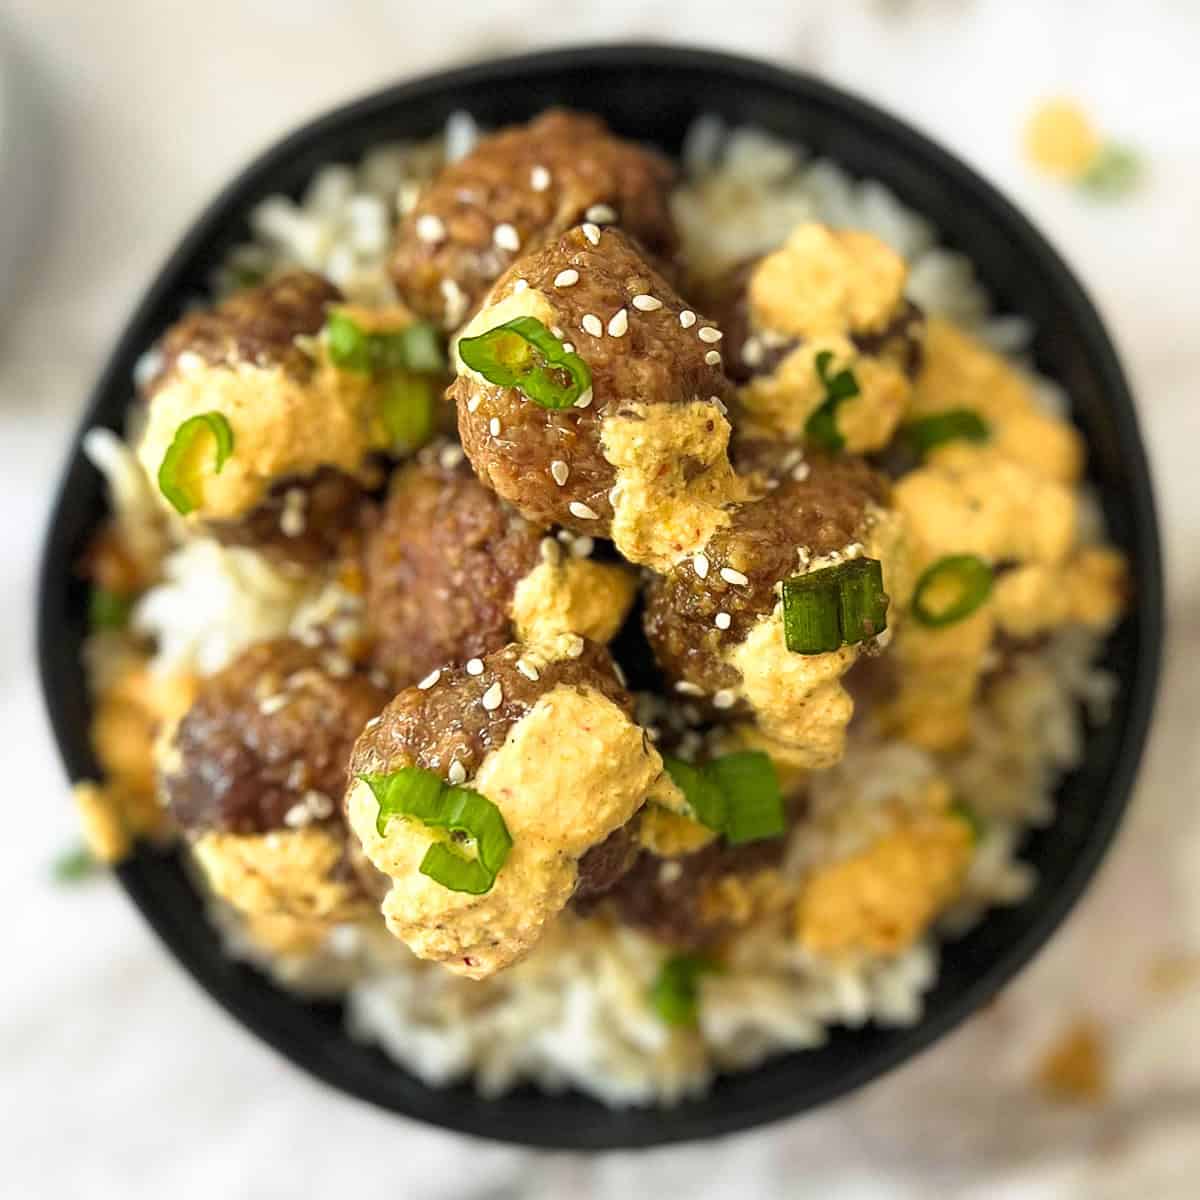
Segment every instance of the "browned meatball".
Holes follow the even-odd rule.
[[[338,817],[351,748],[367,721],[381,710],[389,697],[335,653],[318,651],[287,638],[253,645],[225,669],[202,682],[196,700],[176,730],[162,768],[162,783],[171,811],[185,831],[256,834]]]
[[[598,117],[552,109],[526,125],[506,128],[484,139],[469,156],[444,168],[400,225],[391,270],[399,292],[413,309],[453,329],[474,309],[490,285],[518,255],[537,249],[542,243],[586,219],[602,224],[618,223],[641,240],[652,253],[669,256],[677,243],[666,200],[675,175],[668,160],[612,135]]]
[[[396,473],[378,521],[366,540],[364,558],[366,612],[375,662],[402,686],[414,683],[434,668],[488,654],[512,641],[512,603],[516,584],[538,563],[541,532],[479,483],[457,447],[445,444]]]
[[[720,331],[693,311],[646,262],[637,246],[621,232],[573,229],[517,263],[501,278],[464,335],[477,336],[518,316],[532,316],[587,362],[592,386],[568,409],[547,409],[517,390],[493,384],[461,364],[451,393],[457,400],[463,446],[481,480],[538,524],[557,523],[581,533],[611,537],[628,560],[652,566],[686,552],[689,545],[706,536],[734,485],[727,454],[729,427],[724,415],[730,388],[721,368]]]
[[[767,490],[762,498],[732,506],[729,523],[710,539],[702,555],[652,579],[646,591],[645,629],[657,660],[671,680],[684,682],[687,695],[698,689],[709,697],[736,686],[740,674],[728,659],[730,649],[743,642],[757,621],[772,611],[778,601],[777,584],[798,571],[798,548],[804,548],[812,559],[842,550],[862,535],[868,505],[886,502],[887,483],[861,461],[852,459],[804,458],[801,452],[776,442],[756,439],[738,445],[735,458],[739,471],[766,481]],[[726,707],[726,716],[745,711],[744,702]]]
[[[573,902],[586,903],[610,892],[632,868],[639,854],[636,832],[638,817],[614,831],[603,841],[586,852],[578,862],[578,880],[573,897]]]

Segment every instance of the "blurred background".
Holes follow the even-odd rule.
[[[0,629],[0,720],[10,781],[8,833],[0,842],[0,901],[9,963],[0,993],[0,1192],[13,1198],[403,1196],[484,1200],[555,1197],[757,1197],[1182,1198],[1200,1195],[1200,670],[1200,474],[1194,465],[1200,426],[1200,9],[1190,0],[792,0],[788,4],[537,0],[435,6],[392,0],[121,0],[0,0],[0,557],[7,617]],[[1157,478],[1169,567],[1170,643],[1158,715],[1130,820],[1096,884],[1061,934],[995,1005],[923,1057],[849,1100],[812,1116],[713,1146],[591,1159],[533,1154],[464,1141],[382,1115],[320,1088],[235,1027],[171,963],[121,893],[108,881],[56,888],[49,863],[76,839],[66,788],[38,699],[31,650],[35,563],[51,489],[89,387],[140,292],[199,208],[251,155],[310,115],[380,85],[453,63],[535,46],[636,36],[696,43],[763,56],[822,75],[899,113],[969,161],[1023,207],[1070,261],[1103,311],[1131,373]],[[1039,170],[1023,147],[1029,120],[1050,97],[1066,98],[1138,167],[1101,198]]]

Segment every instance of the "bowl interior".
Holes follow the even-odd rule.
[[[940,975],[920,1023],[908,1029],[839,1031],[818,1049],[773,1060],[751,1073],[720,1079],[708,1095],[665,1111],[611,1111],[574,1092],[552,1098],[530,1089],[485,1102],[467,1086],[435,1091],[343,1034],[337,1006],[303,1004],[224,955],[175,856],[142,851],[120,871],[121,881],[178,959],[235,1016],[296,1063],[357,1097],[452,1129],[526,1144],[563,1148],[640,1146],[708,1136],[751,1126],[823,1103],[875,1076],[933,1041],[992,995],[1041,945],[1077,897],[1106,848],[1126,802],[1152,706],[1161,638],[1161,579],[1156,525],[1147,470],[1127,385],[1095,312],[1063,264],[1025,220],[967,168],[903,124],[815,80],[725,55],[651,46],[612,46],[504,60],[397,86],[318,120],[270,150],[222,193],[181,244],[138,308],[93,394],[84,425],[120,426],[135,360],[190,299],[204,293],[207,277],[230,245],[247,237],[246,215],[255,202],[274,192],[297,194],[317,168],[330,161],[351,161],[380,140],[433,135],[453,110],[467,109],[485,126],[521,120],[554,103],[597,111],[623,134],[676,151],[690,122],[704,111],[761,128],[835,159],[856,175],[878,178],[939,227],[944,243],[970,253],[999,310],[1028,316],[1038,328],[1034,352],[1040,370],[1065,385],[1090,448],[1089,474],[1099,493],[1114,541],[1130,555],[1138,588],[1133,609],[1108,646],[1105,664],[1122,682],[1109,723],[1088,733],[1085,764],[1062,783],[1057,820],[1029,837],[1022,856],[1037,868],[1039,883],[1022,905],[995,911],[967,935],[945,946]],[[87,598],[72,569],[105,504],[99,479],[80,454],[76,438],[47,541],[40,599],[39,652],[48,709],[71,778],[96,774],[87,739],[88,708],[79,665]]]

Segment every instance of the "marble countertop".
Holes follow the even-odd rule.
[[[158,0],[0,0],[0,35],[18,50],[40,100],[45,183],[19,303],[0,315],[0,472],[5,484],[0,550],[8,616],[0,633],[0,724],[14,781],[10,835],[0,841],[0,901],[9,965],[0,994],[0,1189],[15,1198],[272,1198],[343,1194],[482,1200],[659,1196],[877,1198],[1179,1198],[1195,1196],[1200,1158],[1200,978],[1185,969],[1200,953],[1200,674],[1191,665],[1200,654],[1200,476],[1191,459],[1200,435],[1200,87],[1200,11],[1183,0],[993,0],[792,0],[791,4],[608,0],[605,5],[525,0],[466,6],[440,26],[428,6],[389,0],[208,0],[203,4]],[[856,1096],[810,1117],[710,1146],[593,1159],[540,1155],[471,1143],[382,1115],[311,1083],[234,1026],[172,965],[122,894],[105,882],[65,891],[49,885],[48,861],[75,837],[62,776],[41,711],[31,654],[35,559],[63,445],[108,347],[152,273],[207,197],[258,149],[310,114],[411,72],[535,45],[636,36],[715,45],[814,70],[899,112],[966,158],[1026,209],[1082,276],[1111,326],[1135,385],[1158,486],[1169,567],[1170,643],[1160,707],[1130,820],[1100,878],[1062,933],[997,1003],[929,1053]],[[1079,99],[1109,133],[1138,147],[1151,168],[1144,188],[1121,204],[1098,205],[1032,174],[1019,158],[1019,125],[1038,97],[1061,91]],[[1056,1105],[1031,1083],[1044,1050],[1085,1015],[1100,1027],[1113,1083],[1099,1106]],[[11,221],[16,182],[0,178],[0,221]]]

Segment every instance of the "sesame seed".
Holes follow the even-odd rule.
[[[594,246],[599,244],[601,234],[598,226],[593,223],[585,223],[582,227],[582,231],[586,239]]]
[[[699,697],[705,694],[702,688],[686,680],[681,680],[675,684],[675,690],[680,694]]]
[[[640,311],[647,312],[657,311],[663,307],[662,302],[654,296],[643,293],[637,295],[632,298],[632,303],[634,307]]]
[[[708,557],[701,553],[699,553],[693,556],[692,562],[695,573],[702,580],[707,578],[710,564]]]
[[[306,804],[299,802],[287,810],[284,816],[284,823],[291,828],[300,828],[310,823],[312,817]]]
[[[462,462],[464,457],[464,453],[460,446],[451,444],[442,449],[439,456],[439,462],[441,467],[446,471],[452,470]]]
[[[809,477],[811,470],[810,464],[802,462],[792,470],[792,479],[801,483]]]
[[[573,353],[575,348],[573,343],[565,341],[562,344],[563,351],[568,354]]]
[[[627,309],[621,308],[610,320],[607,327],[608,334],[613,337],[620,337],[625,335],[629,328]]]
[[[722,416],[728,415],[728,409],[726,405],[720,397],[715,395],[709,397],[711,403],[715,405]]]
[[[696,314],[690,310],[683,310],[679,315],[679,321],[682,327],[686,329],[695,325],[697,318]]]
[[[570,634],[566,649],[569,658],[576,659],[582,656],[584,649],[584,640],[581,636],[574,634]]]
[[[551,175],[549,171],[545,166],[539,165],[535,165],[532,169],[530,175],[530,185],[534,191],[541,192],[547,190],[551,183]]]
[[[531,681],[537,682],[540,677],[538,670],[530,661],[523,657],[518,659],[515,665],[517,670],[525,677]]]
[[[700,340],[706,343],[714,344],[722,340],[723,334],[720,330],[710,326],[703,326],[698,331],[698,336]]]
[[[559,530],[557,534],[558,541],[564,546],[569,547],[575,536],[570,530],[564,528]]]
[[[557,565],[561,562],[562,552],[558,543],[553,538],[544,537],[539,544],[540,556],[542,561],[550,565]]]
[[[437,684],[441,676],[441,669],[434,669],[417,684],[418,689],[423,690],[428,690]]]
[[[489,422],[489,431],[492,437],[499,437],[501,430],[501,423],[498,417],[493,416]]]
[[[262,715],[270,716],[279,711],[289,703],[291,698],[287,695],[283,693],[278,693],[269,696],[260,703],[259,710]]]
[[[381,723],[382,717],[380,716],[376,716],[368,720],[364,728],[366,730],[370,730],[375,728]]]
[[[417,219],[415,228],[419,239],[428,243],[437,243],[445,239],[446,231],[443,221],[437,216],[433,214],[424,214]]]
[[[590,206],[586,211],[586,220],[599,224],[610,224],[617,221],[618,215],[615,209],[608,205],[603,203]]]
[[[573,539],[570,548],[570,552],[573,558],[584,559],[589,557],[594,549],[594,539],[586,535],[581,535]]]
[[[484,670],[484,664],[480,658],[474,657],[465,664],[465,668],[468,674],[476,677],[482,674]]]
[[[562,486],[566,483],[570,472],[568,464],[561,460],[553,460],[550,465],[550,473],[554,481],[557,485]]]
[[[713,350],[706,353],[704,359],[705,363],[711,366],[717,366],[721,364],[722,360],[722,355],[717,351]]]
[[[579,281],[579,272],[573,268],[568,268],[559,272],[554,279],[554,286],[561,288],[571,287]]]
[[[519,277],[513,284],[513,294],[520,294],[529,288],[528,280]]]
[[[734,692],[728,689],[722,689],[715,693],[712,699],[713,706],[718,709],[727,709],[732,707],[736,702],[736,696]]]
[[[590,387],[585,390],[575,402],[574,407],[583,409],[591,405],[593,398],[593,389]]]
[[[600,338],[603,334],[603,325],[599,317],[593,314],[589,313],[584,315],[581,321],[581,326],[583,330],[592,336]]]
[[[622,687],[626,687],[628,682],[625,672],[619,663],[614,660],[612,664],[614,673],[618,681]]]
[[[455,327],[461,323],[466,314],[469,303],[468,297],[459,286],[456,281],[450,278],[441,279],[439,286],[444,302],[444,311],[446,326]]]
[[[551,332],[554,337],[561,340],[565,335],[563,329],[558,325],[556,324],[551,326]]]
[[[666,860],[661,863],[658,873],[660,882],[664,885],[669,885],[680,879],[683,874],[683,865],[677,860]]]
[[[481,699],[481,703],[484,709],[488,711],[494,711],[499,708],[503,701],[503,690],[500,682],[496,680],[485,692]]]
[[[303,800],[312,816],[317,819],[324,819],[332,815],[334,808],[333,800],[323,792],[316,790],[308,790],[304,795]]]
[[[742,348],[741,356],[745,364],[752,367],[760,365],[764,360],[765,353],[762,344],[757,338],[752,337],[747,339]]]
[[[747,576],[738,570],[726,566],[721,568],[719,573],[721,578],[732,585],[739,586],[743,586],[747,585],[749,581]]]
[[[493,241],[498,248],[514,253],[518,252],[520,248],[520,237],[515,227],[511,223],[503,222],[496,225],[493,232]]]
[[[328,674],[336,678],[348,678],[353,671],[353,664],[346,656],[334,653],[324,657],[323,664],[325,669]]]
[[[459,785],[466,781],[467,776],[466,769],[460,761],[456,759],[451,762],[447,775],[448,781],[452,784]]]
[[[587,505],[578,501],[571,501],[568,506],[569,512],[578,519],[585,520],[594,520],[599,519],[599,515]]]
[[[468,412],[474,414],[477,410],[481,401],[479,395],[473,395],[468,399],[467,406]]]
[[[727,612],[721,611],[716,614],[714,621],[717,628],[721,630],[729,630],[731,623],[731,615]]]
[[[298,639],[305,645],[311,648],[315,648],[321,644],[323,640],[322,632],[317,628],[310,627],[303,630]]]

